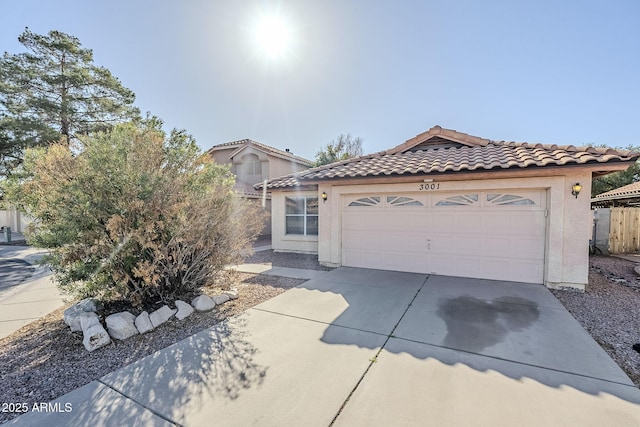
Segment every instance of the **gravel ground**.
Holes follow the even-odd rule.
[[[552,291],[559,300],[610,356],[627,374],[636,386],[640,387],[640,354],[632,349],[633,344],[640,343],[640,282],[633,270],[635,263],[614,257],[592,256],[590,260],[589,283],[585,293],[570,290],[560,291]]]
[[[194,334],[199,331],[208,328],[225,319],[243,312],[247,309],[300,284],[305,280],[237,273],[231,273],[230,280],[239,292],[239,298],[228,302],[211,312],[201,313],[196,312],[183,321],[172,320],[145,334],[135,336],[123,341],[114,340],[112,344],[90,353],[82,346],[82,333],[72,333],[63,320],[64,307],[26,326],[0,341],[0,403],[27,403],[30,408],[34,403],[47,402]],[[20,414],[0,413],[0,423],[6,422]],[[203,289],[209,296],[221,293],[220,288]]]

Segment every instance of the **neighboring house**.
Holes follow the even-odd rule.
[[[595,208],[604,207],[608,208],[611,207],[640,207],[640,182],[636,182],[625,186],[603,193],[597,195],[591,199],[591,206]]]
[[[637,225],[640,221],[640,182],[635,182],[597,195],[591,199],[591,206],[593,210],[594,220],[592,239],[592,250],[604,254],[613,253],[617,254],[636,253],[640,252],[640,230]]]
[[[545,284],[549,288],[573,287],[584,290],[588,277],[588,247],[591,230],[590,191],[592,177],[628,168],[640,154],[597,148],[492,141],[436,126],[390,150],[315,168],[269,181],[268,187],[272,195],[272,245],[275,250],[317,253],[320,264],[331,266],[348,266]],[[582,188],[573,188],[579,182]]]
[[[28,226],[33,220],[32,218],[16,209],[14,206],[9,206],[9,209],[4,210],[0,210],[0,229],[4,230],[5,227],[10,227],[12,231],[17,231],[23,233],[25,232]]]
[[[231,165],[231,171],[236,177],[236,189],[247,198],[259,199],[263,198],[263,192],[255,190],[253,185],[266,180],[286,175],[307,169],[313,165],[311,161],[295,155],[288,150],[282,150],[248,139],[244,139],[213,146],[207,153],[218,163]],[[267,194],[266,209],[271,212],[270,194]],[[271,229],[270,224],[265,224],[265,234],[269,234]]]

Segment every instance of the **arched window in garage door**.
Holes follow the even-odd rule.
[[[375,206],[380,204],[380,197],[376,196],[370,196],[372,197],[368,197],[360,198],[356,200],[351,202],[348,206],[354,207]]]
[[[535,202],[531,199],[516,195],[511,194],[489,193],[485,196],[488,204],[495,205],[535,205]]]
[[[421,202],[412,198],[403,196],[387,196],[386,200],[389,205],[394,206],[423,206],[425,205]]]
[[[478,206],[479,202],[478,194],[466,194],[462,195],[457,195],[448,197],[436,203],[436,206]]]

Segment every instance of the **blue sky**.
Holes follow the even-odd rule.
[[[589,143],[615,146],[640,145],[636,130],[640,117],[640,2],[633,0],[583,1],[490,1],[358,1],[336,0],[311,1],[99,0],[3,1],[0,17],[0,51],[23,52],[17,38],[26,26],[40,34],[56,29],[77,36],[85,47],[94,50],[95,63],[106,67],[137,95],[136,106],[163,118],[168,126],[182,128],[193,134],[202,148],[247,137],[312,159],[318,148],[345,132],[363,138],[365,152],[376,152],[396,145],[436,125],[491,139],[581,145]],[[278,14],[288,21],[292,42],[290,55],[277,61],[267,61],[250,35],[257,18],[266,14]]]

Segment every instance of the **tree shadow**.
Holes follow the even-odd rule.
[[[73,412],[60,414],[30,413],[16,420],[21,425],[55,425],[78,426],[121,425],[172,425],[183,422],[189,407],[204,405],[218,399],[236,400],[245,390],[262,384],[269,369],[254,362],[254,357],[258,351],[248,340],[245,319],[240,316],[220,323],[103,377],[52,402],[60,407],[70,403],[73,407]]]
[[[0,259],[0,276],[2,279],[0,282],[0,292],[6,291],[14,287],[31,280],[35,269],[32,265],[25,261],[18,259]]]

